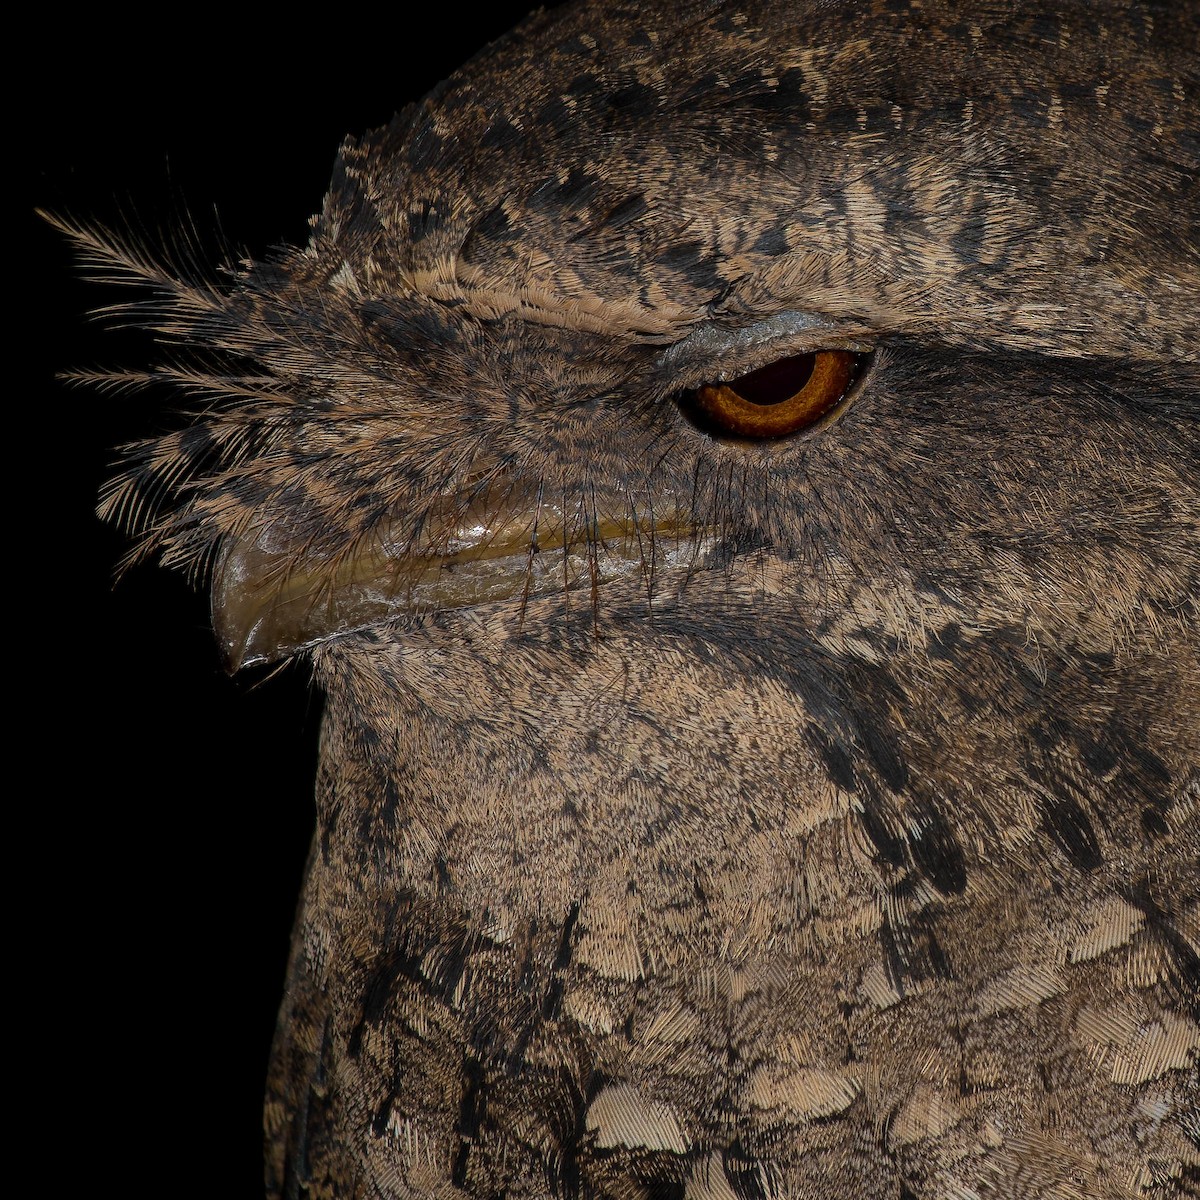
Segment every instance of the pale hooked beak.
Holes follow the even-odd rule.
[[[680,518],[585,520],[582,511],[568,513],[538,492],[527,495],[509,495],[501,512],[485,497],[456,507],[450,497],[430,512],[420,544],[396,541],[391,528],[379,532],[367,545],[338,557],[298,553],[293,547],[272,547],[264,534],[247,535],[233,543],[220,562],[213,586],[213,622],[226,668],[231,672],[247,665],[274,661],[338,636],[410,615],[465,608],[598,585],[640,571],[650,585],[656,572],[695,562],[716,539],[701,536]]]

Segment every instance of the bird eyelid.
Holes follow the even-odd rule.
[[[782,358],[830,350],[869,354],[877,348],[878,334],[863,322],[800,311],[784,311],[748,324],[732,327],[725,321],[714,320],[695,326],[687,336],[674,343],[659,354],[657,365],[667,391],[671,393],[705,384],[724,382],[743,376]]]

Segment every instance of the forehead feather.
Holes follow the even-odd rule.
[[[342,258],[355,282],[369,291],[413,290],[488,318],[510,314],[602,332],[676,336],[713,313],[765,315],[786,308],[865,317],[886,332],[936,331],[952,340],[989,341],[1066,353],[1194,354],[1159,303],[1164,275],[1194,289],[1197,269],[1186,253],[1187,233],[1167,211],[1147,264],[1146,193],[1194,198],[1196,148],[1186,131],[1187,61],[1147,63],[1144,29],[1119,9],[1067,4],[1053,14],[1009,5],[656,3],[633,7],[577,5],[533,16],[384,129],[344,148],[313,246]],[[1145,138],[1160,150],[1146,166]]]

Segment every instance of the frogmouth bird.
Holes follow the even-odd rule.
[[[149,287],[143,319],[183,348],[150,372],[208,401],[189,425],[131,448],[101,510],[136,531],[141,549],[210,583],[215,631],[229,667],[301,657],[326,697],[312,847],[265,1100],[267,1190],[272,1197],[683,1200],[1171,1199],[1197,1193],[1200,1137],[1200,465],[1200,8],[1193,2],[675,0],[566,6],[532,16],[383,128],[344,144],[308,245],[241,268],[219,285],[181,277],[121,241],[75,226],[87,255]]]

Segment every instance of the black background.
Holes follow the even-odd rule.
[[[83,280],[64,239],[32,215],[33,207],[133,231],[154,246],[189,213],[207,258],[219,260],[223,243],[258,257],[276,243],[303,243],[342,138],[383,124],[531,7],[502,3],[465,22],[455,10],[431,11],[420,36],[401,19],[364,22],[361,9],[332,10],[318,24],[185,7],[160,11],[205,23],[171,30],[131,16],[69,20],[51,11],[11,52],[33,75],[14,107],[18,242],[8,264],[16,386],[8,393],[10,669],[10,902],[15,916],[9,978],[30,1137],[51,1142],[35,1154],[35,1176],[57,1196],[108,1189],[131,1196],[261,1196],[261,1092],[308,840],[320,705],[303,665],[230,679],[221,672],[208,623],[207,600],[177,575],[146,564],[114,583],[114,570],[129,542],[93,517],[97,490],[120,444],[170,425],[171,396],[113,396],[56,382],[55,373],[101,366],[138,369],[162,356],[149,335],[89,319],[88,311],[128,296]]]

